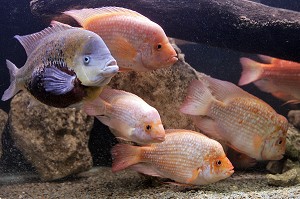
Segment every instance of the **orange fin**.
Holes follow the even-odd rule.
[[[113,56],[115,56],[118,58],[119,58],[131,61],[134,60],[137,55],[137,51],[136,49],[128,40],[121,36],[119,36],[114,39],[115,40],[114,42],[118,45],[113,45],[109,46],[109,48]]]
[[[240,61],[241,64],[243,69],[241,77],[239,81],[238,85],[241,85],[240,86],[248,84],[257,80],[261,77],[263,73],[263,69],[261,66],[262,64],[253,60],[252,60],[248,58],[241,58]]]
[[[186,183],[189,184],[193,183],[197,178],[199,176],[199,172],[200,174],[202,172],[202,168],[200,167],[198,168],[197,168],[194,170],[193,170],[191,178],[187,179]]]
[[[148,18],[135,11],[124,8],[118,7],[104,7],[100,8],[92,8],[77,10],[71,10],[63,12],[63,13],[72,17],[81,25],[84,26],[83,24],[84,24],[93,17],[106,16],[110,14],[111,15],[117,15],[128,16],[141,17],[144,19],[149,20]]]
[[[127,144],[118,144],[113,147],[112,152],[113,163],[112,164],[112,171],[115,172],[120,171],[124,169],[140,162],[141,162],[141,157],[142,153],[141,147],[129,145]]]
[[[208,112],[212,102],[214,98],[206,86],[202,81],[198,80],[193,80],[190,84],[188,90],[187,95],[183,103],[180,108],[180,112],[191,115],[206,115]]]
[[[149,164],[145,163],[138,163],[140,164],[136,164],[129,167],[131,169],[140,173],[141,173],[151,176],[159,177],[164,178],[164,176],[163,176],[157,171]]]
[[[102,98],[98,97],[94,100],[90,101],[84,101],[82,109],[83,109],[86,114],[92,116],[103,115],[106,111],[106,107],[111,105],[101,99]]]

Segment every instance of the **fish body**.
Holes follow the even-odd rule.
[[[267,63],[260,63],[255,61],[248,58],[241,58],[240,61],[242,65],[243,71],[238,85],[244,85],[248,84],[252,82],[262,91],[270,93],[276,97],[282,100],[289,102],[300,103],[300,63],[284,60],[279,59],[261,55],[260,57]]]
[[[56,107],[67,107],[82,101],[100,93],[102,87],[105,86],[119,69],[114,58],[101,38],[96,33],[78,28],[74,28],[67,25],[56,22],[53,26],[45,29],[40,32],[24,36],[15,36],[25,48],[27,55],[27,59],[25,64],[22,68],[18,69],[14,64],[7,60],[7,65],[10,72],[11,80],[11,84],[2,97],[2,100],[7,100],[12,97],[20,90],[28,90],[35,98],[44,103]]]
[[[135,142],[139,144],[146,144],[156,142],[160,142],[164,141],[165,137],[165,131],[162,124],[160,116],[157,110],[153,107],[148,104],[141,98],[131,93],[125,91],[106,88],[102,92],[99,97],[95,100],[84,104],[83,109],[88,115],[94,116],[100,121],[111,128],[115,136],[126,140]]]
[[[285,151],[286,137],[288,123],[286,118],[278,114],[266,103],[252,95],[244,91],[232,83],[215,79],[210,77],[205,77],[206,84],[200,80],[195,80],[190,84],[187,97],[179,110],[184,113],[192,115],[194,123],[204,132],[210,136],[223,141],[232,148],[257,160],[278,160],[282,158]]]
[[[117,144],[112,150],[113,161],[112,170],[114,172],[129,168],[141,173],[148,175],[171,179],[179,183],[197,185],[202,185],[212,183],[227,178],[234,172],[232,165],[226,156],[220,143],[217,142],[200,133],[187,130],[177,129],[166,129],[166,137],[164,142],[151,144],[146,146],[134,146],[123,144]]]
[[[144,16],[134,11],[128,9],[116,7],[102,7],[102,8],[75,10],[66,11],[64,14],[71,16],[84,28],[94,32],[101,36],[109,48],[112,54],[116,59],[121,70],[125,71],[129,70],[140,71],[148,71],[173,65],[177,60],[177,54],[171,45],[164,31],[160,26]]]

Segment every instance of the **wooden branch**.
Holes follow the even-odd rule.
[[[119,6],[135,10],[141,13],[162,26],[168,36],[218,47],[236,50],[244,52],[262,54],[271,56],[300,62],[300,13],[266,6],[261,4],[245,0],[153,0],[87,0],[83,2],[82,0],[33,0],[31,3],[32,12],[36,15],[44,17],[52,17],[57,15],[62,11],[76,8],[77,9],[85,7]]]

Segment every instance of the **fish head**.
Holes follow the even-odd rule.
[[[218,181],[226,178],[230,176],[234,173],[234,168],[232,164],[228,158],[226,156],[222,148],[222,151],[216,151],[214,148],[205,158],[206,166],[203,167],[203,178],[209,183],[217,182]]]
[[[137,124],[132,133],[132,135],[137,143],[146,144],[163,142],[165,139],[165,131],[161,121],[160,116],[157,110],[153,108],[153,110],[151,110],[143,114],[141,114],[141,116]]]
[[[277,126],[274,127],[269,135],[265,138],[263,146],[261,153],[262,160],[278,160],[282,159],[285,152],[286,146],[286,138],[288,127],[288,123],[286,119],[284,118],[283,122],[279,122]]]
[[[74,61],[74,70],[78,78],[84,86],[90,86],[98,86],[97,87],[106,85],[114,75],[118,72],[119,68],[116,61],[112,56],[109,50],[103,40],[97,35],[93,33],[89,35],[82,40],[82,45],[78,49]]]
[[[178,61],[178,56],[175,50],[171,44],[170,43],[167,37],[162,28],[158,25],[153,27],[153,32],[151,33],[151,37],[147,37],[142,46],[140,51],[142,56],[141,57],[141,61],[143,64],[145,68],[153,70],[155,69],[167,67],[171,66],[176,62]]]

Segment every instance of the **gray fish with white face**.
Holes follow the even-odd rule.
[[[75,28],[58,22],[54,22],[52,27],[49,27],[39,32],[30,35],[22,36],[15,36],[24,47],[28,57],[26,63],[22,68],[18,69],[14,64],[7,60],[7,66],[10,72],[11,84],[2,97],[3,101],[7,100],[14,96],[19,90],[27,90],[38,100],[48,105],[56,107],[66,107],[80,103],[85,100],[93,99],[99,95],[102,89],[118,71],[119,67],[101,37],[94,33],[80,28]]]

